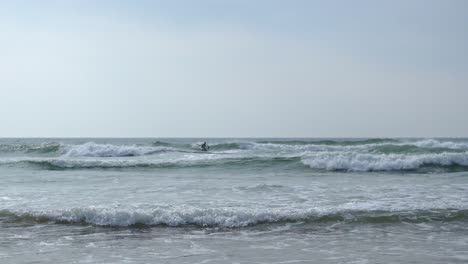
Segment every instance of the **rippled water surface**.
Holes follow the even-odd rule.
[[[0,263],[291,263],[468,263],[468,140],[462,139],[0,139]],[[199,144],[206,140],[211,147],[208,152],[201,151]]]

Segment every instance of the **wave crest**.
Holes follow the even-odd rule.
[[[137,146],[138,145],[123,145],[101,144],[97,144],[93,142],[89,142],[84,144],[76,145],[69,145],[65,147],[62,156],[67,157],[121,157],[140,156],[154,154],[159,152],[163,152],[171,150],[173,148],[163,147]]]
[[[455,166],[468,167],[468,153],[450,153],[428,154],[414,155],[392,154],[383,154],[379,155],[366,153],[346,152],[318,152],[316,153],[309,153],[302,158],[302,162],[309,167],[316,169],[335,170],[358,171],[396,171],[413,170],[421,168],[425,166]]]
[[[261,224],[284,222],[296,222],[301,221],[313,223],[332,222],[361,223],[381,223],[410,222],[415,223],[439,221],[468,221],[468,210],[462,209],[440,209],[405,211],[394,211],[376,210],[372,211],[352,210],[322,212],[313,209],[305,210],[266,209],[228,208],[210,209],[187,206],[179,206],[170,208],[162,207],[151,210],[133,209],[121,210],[97,208],[77,208],[66,210],[34,211],[16,211],[6,210],[0,211],[0,219],[4,218],[12,222],[28,222],[43,223],[48,222],[74,224],[91,224],[97,226],[122,227],[135,226],[156,226],[161,225],[173,227],[189,226],[235,228]]]
[[[464,142],[441,141],[433,139],[425,139],[427,140],[422,140],[412,143],[415,145],[422,148],[440,148],[453,149],[457,149],[468,150],[468,143]]]

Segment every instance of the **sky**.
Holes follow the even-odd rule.
[[[132,0],[74,1],[70,0],[16,1],[0,1],[0,137],[468,137],[468,1],[460,0],[358,0],[354,1],[262,0],[176,0],[168,1]]]

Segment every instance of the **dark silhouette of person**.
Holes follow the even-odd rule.
[[[205,141],[201,146],[202,151],[207,151],[209,147]]]

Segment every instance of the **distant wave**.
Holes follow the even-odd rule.
[[[415,145],[406,144],[402,145],[384,144],[386,145],[379,145],[371,147],[370,150],[376,152],[386,154],[415,154],[432,153],[455,152],[463,152],[466,151],[462,149],[458,149],[443,147],[422,147]]]
[[[17,152],[36,153],[40,153],[44,154],[58,152],[60,149],[61,145],[58,143],[44,143],[40,144],[1,144],[0,147],[0,152]]]
[[[189,226],[235,228],[261,224],[284,222],[296,222],[317,223],[338,222],[367,224],[378,223],[391,223],[408,222],[413,223],[459,221],[468,222],[468,210],[452,208],[390,211],[382,210],[343,210],[322,212],[312,209],[308,210],[290,209],[271,209],[227,208],[210,209],[187,206],[163,207],[150,210],[134,209],[124,209],[78,208],[66,210],[36,211],[12,210],[0,210],[0,221],[19,222],[46,223],[71,224],[91,224],[97,226],[122,227],[135,226],[156,226],[161,225],[175,227]]]
[[[210,150],[229,150],[246,149],[250,149],[253,145],[255,143],[247,142],[230,142],[226,143],[219,143],[210,145]]]
[[[422,140],[414,142],[412,144],[419,147],[424,148],[436,148],[455,149],[459,149],[468,150],[468,142],[461,142],[441,141],[433,139],[425,139],[427,140]]]
[[[398,171],[413,170],[425,167],[444,167],[448,169],[468,170],[468,152],[458,153],[449,153],[427,154],[415,155],[393,154],[378,154],[347,152],[310,152],[302,158],[302,162],[312,168],[317,169],[334,170],[357,171]]]
[[[156,141],[151,144],[154,146],[162,146],[166,147],[171,146],[171,143],[160,141]]]
[[[86,143],[78,145],[69,145],[65,146],[63,151],[62,156],[67,157],[122,157],[141,156],[153,154],[161,152],[170,151],[175,149],[168,147],[154,147],[148,146],[126,145],[99,144],[91,142]]]
[[[375,148],[384,152],[394,152],[408,153],[429,151],[440,152],[454,150],[468,150],[468,142],[461,142],[443,141],[432,139],[425,139],[414,141],[409,141],[381,138],[376,139],[354,140],[279,140],[255,141],[208,142],[211,151],[244,150],[265,150],[269,151],[282,149],[291,151],[312,150],[320,151],[325,150],[339,150],[368,149]],[[125,145],[101,144],[93,142],[89,142],[78,144],[67,144],[52,142],[47,142],[39,144],[28,144],[24,143],[12,144],[0,144],[0,152],[19,152],[45,154],[55,153],[60,155],[77,157],[81,156],[86,157],[114,157],[139,156],[148,155],[162,151],[199,151],[201,142],[195,142],[190,144],[172,143],[161,141],[155,141],[146,145]]]
[[[307,169],[337,171],[361,172],[374,171],[429,172],[441,172],[468,171],[468,152],[454,153],[412,154],[385,154],[331,151],[307,152],[300,156],[237,156],[209,154],[195,154],[172,159],[164,159],[117,157],[112,158],[106,157],[50,157],[4,158],[0,159],[0,164],[15,166],[22,164],[26,166],[38,166],[44,169],[53,170],[78,169],[143,168],[175,168],[198,167],[208,167],[248,169],[269,168],[292,170],[296,169],[303,170]]]
[[[408,140],[401,140],[382,138],[383,139],[375,138],[377,139],[355,140],[299,140],[281,140],[261,141],[255,142],[258,144],[280,145],[287,146],[297,146],[302,148],[309,146],[323,146],[326,148],[317,148],[319,149],[338,150],[358,148],[362,149],[383,147],[382,149],[388,148],[391,152],[393,147],[396,152],[410,153],[416,151],[416,152],[429,151],[433,151],[440,152],[454,150],[468,150],[468,142],[462,142],[442,141],[434,139],[422,139],[414,141]]]
[[[246,141],[233,142],[209,143],[210,150],[235,150],[239,149],[248,150],[254,148],[260,148],[266,145],[282,145],[286,147],[289,146],[293,147],[296,146],[319,145],[330,146],[354,146],[375,144],[390,143],[397,143],[400,141],[393,139],[367,139],[365,140],[349,140],[345,141],[341,140],[312,140],[308,141],[298,140],[278,140],[256,141],[252,142]],[[187,147],[184,145],[177,145],[161,141],[157,141],[152,144],[156,146]],[[200,148],[201,142],[197,142],[190,145],[191,148],[198,149]]]
[[[377,151],[385,154],[400,153],[404,154],[425,153],[460,152],[468,149],[468,143],[441,142],[436,140],[425,140],[404,143],[391,139],[369,139],[358,141],[335,141],[331,140],[317,141],[261,141],[256,143],[252,142],[235,142],[215,143],[209,144],[211,151],[249,150],[264,151],[296,151],[298,156],[303,151],[339,151],[362,150]],[[92,142],[75,145],[51,145],[43,146],[36,151],[41,152],[54,152],[61,149],[61,155],[65,157],[122,157],[143,156],[166,152],[188,152],[201,150],[198,143],[182,145],[171,144],[166,142],[156,141],[150,146],[99,144]]]
[[[263,168],[284,165],[283,169],[307,169],[337,171],[418,171],[422,172],[459,171],[468,171],[468,142],[460,140],[447,141],[432,139],[406,140],[382,139],[368,139],[364,140],[291,140],[249,141],[245,140],[221,142],[211,142],[209,152],[200,151],[199,142],[186,143],[172,143],[161,141],[148,142],[143,145],[136,145],[104,144],[92,142],[77,144],[70,144],[50,142],[39,144],[13,143],[0,145],[0,164],[32,166],[39,166],[45,169],[121,168],[164,168],[222,166],[238,166],[244,169],[254,169],[258,166]]]
[[[247,149],[255,143],[249,142],[232,142],[212,143],[208,142],[209,150],[214,151],[226,150]],[[196,142],[189,144],[182,144],[172,143],[160,141],[156,141],[151,144],[154,146],[159,146],[170,147],[178,149],[186,149],[199,150],[202,148],[200,147],[203,142]]]
[[[259,141],[256,143],[269,144],[275,144],[298,145],[327,145],[336,146],[334,145],[343,146],[348,146],[365,145],[370,144],[391,143],[395,143],[400,142],[396,139],[384,138],[374,138],[376,139],[354,140],[306,140],[308,141],[300,140],[277,140],[263,141]]]

